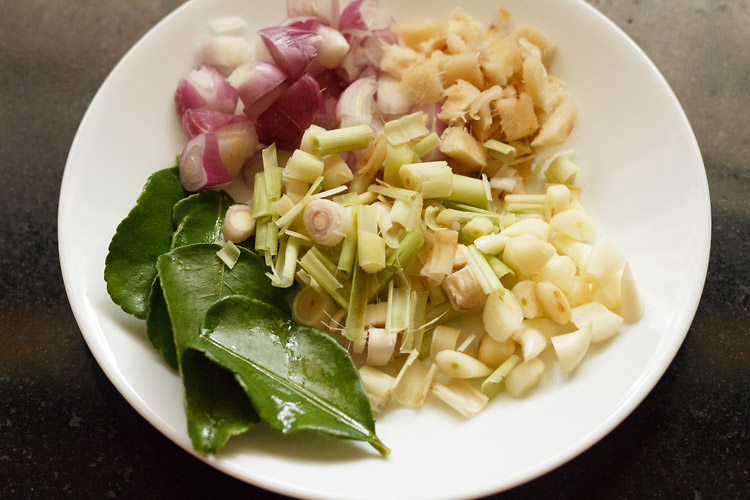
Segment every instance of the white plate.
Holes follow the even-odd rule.
[[[583,202],[595,218],[601,231],[616,242],[630,261],[648,307],[643,320],[591,352],[573,376],[566,381],[557,368],[549,369],[540,388],[524,400],[500,398],[474,419],[464,420],[435,402],[419,411],[392,409],[377,422],[378,435],[393,451],[385,460],[364,445],[309,435],[282,437],[266,427],[253,428],[245,437],[233,439],[223,452],[204,460],[218,469],[269,490],[308,498],[381,498],[442,499],[485,495],[515,486],[555,468],[594,444],[627,416],[656,384],[682,343],[697,308],[707,269],[710,238],[710,207],[706,177],[697,143],[682,109],[662,76],[639,48],[611,22],[581,0],[507,0],[502,3],[517,21],[526,21],[546,32],[559,46],[552,72],[566,80],[581,112],[569,145],[574,146],[584,188]],[[109,300],[102,276],[107,247],[117,225],[133,205],[149,173],[172,165],[184,142],[172,100],[176,82],[195,62],[194,44],[212,17],[239,14],[247,19],[252,30],[277,23],[283,19],[283,1],[192,0],[167,17],[132,48],[106,80],[85,115],[70,151],[62,186],[59,210],[59,243],[62,268],[70,303],[87,343],[107,376],[136,410],[173,441],[192,453],[186,430],[180,381],[145,340],[143,323],[127,316]],[[387,1],[397,19],[426,14],[446,16],[456,3],[445,0]],[[465,9],[479,19],[491,19],[499,2],[488,0],[466,3]]]

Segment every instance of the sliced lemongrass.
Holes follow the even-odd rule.
[[[547,281],[551,282],[557,286],[568,296],[573,286],[576,275],[577,269],[575,262],[568,256],[554,254],[533,278],[539,281]]]
[[[472,243],[478,238],[489,235],[496,230],[495,226],[491,220],[482,216],[477,216],[467,222],[461,229],[461,235],[465,243]]]
[[[342,206],[332,201],[325,199],[317,199],[310,202],[304,209],[303,220],[307,233],[314,242],[320,245],[328,247],[334,246],[341,242],[346,235],[352,230],[351,218],[349,212]]]
[[[571,333],[551,337],[551,341],[563,372],[567,374],[573,371],[580,363],[583,359],[587,351],[592,339],[592,326],[589,324]]]
[[[294,279],[297,267],[297,261],[301,244],[301,240],[294,237],[285,237],[280,246],[279,253],[274,264],[271,280],[273,286],[284,288],[288,288],[294,283]]]
[[[384,168],[383,180],[391,186],[401,187],[400,172],[400,168],[404,165],[412,163],[413,157],[413,152],[407,143],[396,146],[389,143],[387,146]]]
[[[525,218],[518,221],[502,230],[500,234],[509,238],[511,238],[526,234],[530,234],[543,241],[547,241],[549,239],[551,232],[551,228],[549,224],[543,220],[536,218]]]
[[[342,243],[339,258],[337,265],[337,270],[345,272],[347,275],[351,274],[356,259],[357,253],[358,234],[356,216],[356,209],[349,209],[349,215],[351,222],[351,230],[346,234]]]
[[[389,401],[391,396],[390,393],[396,378],[368,365],[364,365],[359,368],[359,375],[368,394],[372,410],[376,413],[382,412]]]
[[[303,151],[314,155],[312,144],[312,139],[313,135],[326,131],[326,129],[318,125],[312,124],[305,131],[302,136],[299,148]]]
[[[427,394],[437,372],[437,366],[433,364],[429,366],[420,360],[418,351],[414,350],[410,354],[398,374],[391,390],[391,394],[396,401],[404,406],[415,408],[419,407],[423,405]]]
[[[425,317],[428,325],[436,324],[440,324],[454,319],[460,315],[460,311],[456,310],[451,302],[445,302],[435,305],[428,305]],[[449,294],[448,297],[450,299]]]
[[[493,255],[485,255],[488,264],[503,286],[507,288],[512,287],[516,281],[516,274],[514,271],[498,258]]]
[[[570,290],[566,294],[571,307],[576,307],[586,303],[591,302],[592,298],[591,281],[587,278],[578,275],[573,278],[573,283]]]
[[[388,305],[387,302],[370,303],[366,305],[364,322],[366,326],[371,326],[381,328],[385,327],[387,314],[387,309]]]
[[[438,148],[440,144],[440,139],[437,133],[433,131],[428,135],[415,144],[412,148],[413,153],[418,157],[421,158]]]
[[[517,176],[513,176],[499,177],[495,176],[489,180],[491,190],[498,196],[504,192],[510,193],[514,191],[520,182],[520,178]]]
[[[434,233],[434,241],[429,260],[420,273],[436,283],[440,283],[446,276],[452,272],[458,244],[458,232],[447,229],[442,229]]]
[[[504,391],[505,391],[505,379],[507,376],[521,361],[519,356],[511,354],[482,382],[481,388],[481,392],[489,398],[491,398]]]
[[[568,209],[571,197],[570,190],[563,184],[555,184],[549,186],[547,189],[545,198],[544,213],[545,220],[549,221],[554,216]]]
[[[225,240],[235,243],[239,243],[249,238],[255,232],[256,221],[253,215],[251,207],[244,204],[233,204],[227,210],[224,219],[222,230]]]
[[[261,220],[256,219],[256,225],[255,248],[258,252],[265,253],[270,256],[276,255],[278,248],[278,228],[274,222],[269,217],[265,217]]]
[[[394,225],[391,218],[390,213],[391,206],[383,202],[377,202],[373,205],[377,207],[378,221],[378,226],[381,234],[388,248],[396,248],[399,246],[400,242],[398,237],[401,230],[400,225]]]
[[[312,276],[315,280],[341,307],[348,308],[349,299],[343,294],[344,288],[343,284],[337,280],[330,270],[328,265],[326,264],[327,260],[317,249],[313,247],[305,253],[303,257],[298,260],[303,269]]]
[[[394,281],[390,281],[388,287],[388,293],[386,322],[385,329],[392,334],[397,334],[407,329],[409,325],[410,299],[410,288],[394,287]]]
[[[571,309],[567,298],[560,288],[548,281],[542,281],[537,283],[536,290],[536,295],[543,307],[547,316],[558,324],[564,324],[569,322],[571,318]]]
[[[623,318],[613,312],[597,301],[593,301],[586,304],[581,305],[572,309],[572,316],[571,321],[580,329],[590,324],[592,331],[591,343],[595,343],[603,341],[609,338],[618,332],[623,323]]]
[[[240,251],[238,247],[231,241],[227,241],[220,250],[216,252],[217,255],[228,268],[232,269],[238,260],[240,256]]]
[[[447,299],[442,289],[438,284],[432,283],[427,283],[427,290],[429,302],[431,306],[438,305],[444,303]]]
[[[367,148],[373,135],[373,131],[370,125],[364,124],[358,125],[337,129],[321,131],[316,133],[311,136],[310,142],[312,149],[312,153],[321,157],[333,154],[337,154]]]
[[[477,359],[486,365],[493,368],[498,367],[514,353],[516,346],[515,341],[510,338],[502,342],[498,342],[488,334],[484,333],[480,339],[477,352]]]
[[[491,139],[484,142],[485,148],[487,148],[489,157],[502,161],[506,163],[510,163],[514,161],[517,153],[516,148],[508,144],[492,139]]]
[[[507,242],[504,252],[504,257],[509,253],[516,268],[524,275],[531,275],[539,271],[556,252],[554,246],[547,242],[536,238],[513,237]]]
[[[379,285],[375,293],[380,293],[397,272],[401,271],[409,267],[416,257],[419,250],[424,245],[424,236],[420,230],[408,231],[399,245],[389,256],[384,269],[378,273],[377,278]]]
[[[433,161],[435,162],[415,163],[404,164],[400,167],[399,174],[401,185],[406,189],[418,192],[426,199],[435,198],[446,198],[451,195],[453,188],[453,175],[451,167],[444,161]]]
[[[594,223],[590,216],[580,209],[570,209],[556,215],[550,219],[550,224],[553,230],[568,236],[579,241],[588,241],[594,238],[596,234],[596,228]]]
[[[482,253],[475,245],[469,245],[467,256],[467,265],[473,272],[483,291],[487,294],[493,293],[504,294],[504,288],[497,275],[488,262],[486,257]]]
[[[284,215],[293,208],[295,204],[287,194],[283,194],[281,198],[273,202],[272,205],[273,210],[280,216]]]
[[[375,273],[381,270],[385,267],[385,242],[377,233],[377,208],[372,205],[359,205],[357,208],[357,221],[358,241],[357,245],[359,266],[369,274]]]
[[[453,270],[457,270],[460,269],[466,265],[468,261],[468,253],[469,251],[467,246],[463,244],[458,244],[456,248],[456,253],[454,259],[453,266]]]
[[[478,214],[486,217],[494,221],[499,221],[503,218],[504,214],[497,213],[490,209],[476,206],[474,206],[459,202],[450,200],[446,200],[443,205],[447,208],[451,208],[465,213],[468,212],[466,215],[470,217],[476,216]]]
[[[323,173],[323,179],[322,187],[327,190],[344,185],[353,180],[353,173],[349,167],[340,155],[330,155],[323,159],[324,166]]]
[[[488,295],[484,306],[482,318],[485,331],[495,340],[499,342],[503,342],[510,338],[513,333],[520,328],[523,320],[523,311],[519,302],[513,293],[505,293],[501,296],[495,292]]]
[[[255,174],[253,201],[252,212],[256,218],[269,217],[274,214],[273,210],[267,195],[265,179],[265,172],[259,172]]]
[[[356,193],[351,192],[347,192],[337,196],[335,196],[332,200],[347,208],[355,206],[360,204],[360,196]]]
[[[370,366],[386,366],[393,356],[397,340],[399,335],[380,328],[370,327],[367,331],[367,353],[366,364]]]
[[[317,328],[322,328],[326,323],[338,309],[337,305],[333,299],[325,293],[321,293],[312,287],[306,286],[298,291],[295,296],[292,305],[292,315],[295,320],[303,324]]]
[[[452,380],[446,385],[435,383],[432,386],[432,391],[434,395],[457,411],[462,415],[466,417],[470,417],[475,415],[485,407],[489,398],[470,383],[464,380]]]
[[[521,345],[523,357],[525,361],[535,358],[547,347],[547,336],[539,330],[523,324],[522,326],[513,336],[514,340]]]
[[[469,355],[475,358],[478,350],[478,346],[477,337],[473,332],[465,337],[464,340],[454,349],[457,351]]]
[[[409,223],[411,215],[411,208],[412,200],[407,201],[400,199],[396,199],[393,204],[391,211],[391,221],[397,223],[404,227]]]
[[[593,283],[592,290],[592,299],[600,302],[610,309],[615,309],[620,305],[621,299],[620,293],[621,289],[621,273],[616,272],[608,275],[601,281]]]
[[[600,282],[607,276],[615,272],[619,272],[622,268],[625,262],[623,255],[612,241],[606,237],[602,237],[594,243],[585,265],[585,273]]]
[[[505,197],[506,209],[509,212],[521,213],[528,212],[543,212],[545,195],[541,194],[510,194]]]
[[[525,318],[538,318],[544,315],[544,309],[536,294],[536,282],[532,280],[521,280],[510,290],[516,297],[521,306]]]
[[[575,262],[579,269],[583,269],[590,253],[592,248],[592,245],[577,240],[563,234],[556,233],[550,238],[550,242],[561,254],[569,256]]]
[[[359,203],[365,205],[371,204],[375,202],[377,200],[377,196],[375,193],[369,192],[364,192],[366,193],[361,193],[358,195]]]
[[[489,182],[486,178],[482,179],[475,178],[457,174],[452,174],[452,191],[445,199],[483,209],[489,208],[488,195],[489,189]]]
[[[444,350],[455,350],[457,341],[461,331],[458,329],[443,325],[437,325],[432,333],[430,353],[430,357],[434,358],[440,352]]]
[[[519,364],[512,369],[505,377],[505,388],[509,395],[517,398],[522,396],[538,385],[541,379],[545,366],[542,360],[538,357]]]
[[[427,136],[430,132],[425,125],[423,112],[419,111],[408,115],[405,115],[397,119],[385,123],[384,131],[389,143],[395,146],[407,143],[413,140]]]
[[[294,203],[297,203],[303,199],[306,195],[309,189],[310,185],[309,183],[302,181],[286,177],[283,179],[284,193],[291,198]]]
[[[455,312],[464,312],[473,310],[481,307],[485,300],[486,293],[480,284],[475,273],[471,267],[467,266],[450,274],[443,279],[441,285],[446,295],[449,300],[448,309],[452,308]]]
[[[499,234],[490,234],[477,238],[474,242],[478,249],[482,251],[484,254],[491,255],[496,255],[504,250],[506,244],[509,239],[507,236]]]
[[[639,294],[633,274],[629,263],[625,263],[620,279],[620,312],[623,318],[626,323],[634,323],[640,320],[644,312],[643,304]]]
[[[559,155],[551,161],[544,172],[545,176],[550,183],[573,184],[580,169],[568,157],[567,155]]]
[[[365,312],[367,308],[369,297],[369,291],[371,276],[363,271],[359,266],[354,266],[351,290],[348,302],[347,311],[347,319],[344,332],[345,337],[354,342],[363,342],[365,338]]]
[[[434,358],[440,372],[452,378],[477,378],[486,376],[490,374],[492,370],[488,367],[478,360],[464,353],[453,350],[441,350]]]
[[[324,164],[322,159],[310,153],[297,149],[288,160],[284,169],[284,176],[296,180],[309,183],[313,182],[323,174]]]
[[[401,341],[400,352],[405,353],[421,346],[425,328],[428,297],[428,292],[419,290],[412,290],[410,298],[409,327],[402,336]]]
[[[410,231],[421,228],[422,216],[421,218],[423,203],[423,198],[418,195],[411,203],[409,207],[409,212],[407,217],[406,222],[403,226],[405,230]]]

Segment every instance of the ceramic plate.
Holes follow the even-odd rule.
[[[525,399],[499,398],[473,419],[462,419],[436,401],[419,410],[391,409],[377,421],[378,435],[393,451],[385,460],[365,445],[307,434],[285,437],[262,425],[230,443],[219,455],[201,458],[224,472],[267,489],[298,497],[334,499],[371,498],[449,499],[487,495],[522,483],[557,467],[591,446],[621,422],[645,397],[667,368],[685,337],[697,307],[706,275],[710,238],[710,205],[705,171],[693,132],[673,92],[646,55],[616,26],[584,2],[575,0],[503,0],[516,23],[527,22],[543,31],[559,44],[551,71],[565,80],[579,108],[579,118],[569,143],[582,170],[577,182],[583,186],[583,204],[594,217],[600,232],[611,238],[629,259],[647,307],[642,320],[591,351],[572,376],[565,378],[552,360],[539,388]],[[192,453],[186,429],[180,379],[147,343],[142,322],[126,315],[109,299],[102,276],[107,247],[117,225],[133,205],[149,173],[172,165],[184,142],[172,99],[176,83],[197,61],[194,48],[199,36],[208,33],[207,19],[236,14],[248,20],[248,33],[283,20],[283,1],[192,0],[164,19],[131,49],[105,81],[85,115],[70,151],[62,186],[59,210],[59,241],[61,264],[69,300],[88,346],[111,381],[140,414],[181,447]],[[385,1],[398,20],[425,14],[447,16],[456,3],[443,0]],[[499,4],[493,0],[466,2],[465,10],[480,20],[492,19]]]

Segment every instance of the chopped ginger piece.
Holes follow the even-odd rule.
[[[465,115],[468,113],[473,103],[480,97],[481,93],[474,85],[464,80],[458,80],[455,84],[446,89],[445,94],[446,99],[444,102],[440,112],[437,117],[446,123],[462,123],[466,121]]]
[[[445,130],[441,139],[440,151],[461,163],[470,170],[479,170],[487,165],[487,153],[485,148],[467,131],[461,127],[450,127]]]
[[[440,64],[439,57],[431,57],[404,70],[402,80],[411,89],[415,96],[417,102],[422,104],[438,102],[443,97],[443,85],[440,73]],[[439,51],[434,54],[442,54]]]
[[[400,22],[393,26],[394,31],[404,42],[409,47],[415,50],[419,50],[421,43],[435,39],[446,39],[448,27],[448,22],[443,20],[427,19],[416,18]]]
[[[508,141],[514,141],[528,136],[532,134],[540,127],[534,109],[534,104],[530,96],[525,92],[520,94],[518,98],[508,98],[500,100],[495,103],[496,109],[502,122],[502,129]]]

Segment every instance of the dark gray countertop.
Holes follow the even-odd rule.
[[[59,270],[56,221],[59,190],[67,153],[81,117],[104,78],[132,44],[181,1],[173,0],[9,0],[0,3],[0,245],[0,498],[280,498],[226,476],[184,452],[138,415],[112,386],[91,355],[70,310]],[[504,498],[626,498],[733,499],[750,498],[750,333],[750,81],[750,1],[594,0],[593,4],[620,26],[644,49],[667,79],[685,109],[701,147],[710,186],[713,223],[711,258],[704,293],[688,337],[661,381],[633,414],[598,444],[555,471],[500,496]]]

